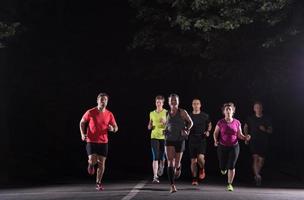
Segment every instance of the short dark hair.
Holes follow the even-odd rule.
[[[99,93],[97,97],[97,99],[101,98],[102,97],[107,97],[109,100],[109,95],[106,93],[102,93],[104,92],[100,93]]]
[[[195,101],[199,101],[201,104],[201,100],[198,98],[193,98],[192,102]]]
[[[234,112],[235,112],[236,108],[233,102],[226,102],[228,103],[224,103],[222,107],[222,111],[224,111],[226,107],[232,107]]]
[[[179,96],[177,94],[173,93],[169,95],[169,98],[175,97],[175,98],[179,99]]]
[[[253,102],[253,105],[259,104],[257,105],[263,106],[263,103],[261,101],[257,100]]]
[[[160,95],[157,95],[155,98],[155,100],[161,100],[165,101],[165,100],[164,96]]]

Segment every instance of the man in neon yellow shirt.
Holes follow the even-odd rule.
[[[164,138],[165,140],[164,134],[165,124],[166,122],[167,110],[163,108],[164,102],[165,101],[164,97],[159,95],[155,99],[156,108],[155,110],[150,112],[150,118],[148,126],[148,129],[151,130],[151,144],[153,163],[152,161],[153,175],[153,183],[159,183],[159,176],[162,176],[164,169],[165,160],[164,143]]]

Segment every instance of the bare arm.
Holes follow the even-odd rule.
[[[187,112],[186,110],[181,110],[181,114],[184,119],[187,123],[187,125],[186,130],[189,135],[189,132],[193,125],[193,122],[191,118]]]
[[[213,136],[214,138],[214,145],[217,146],[218,146],[219,141],[218,141],[220,129],[218,125],[216,125]]]
[[[208,124],[208,127],[204,134],[208,137],[210,136],[210,132],[212,128],[212,124],[210,121]]]
[[[243,139],[241,140],[249,141],[251,137],[249,134],[244,135],[242,132],[242,129],[240,125],[238,132],[238,138]]]
[[[267,134],[271,134],[273,131],[272,123],[271,122],[267,120],[265,125],[260,125],[259,128],[261,131]]]
[[[273,130],[272,126],[268,126],[266,130],[267,133],[271,134],[273,131]]]
[[[212,128],[212,123],[210,122],[208,123],[208,127],[207,131],[210,132]]]
[[[109,131],[116,133],[118,130],[118,125],[115,123],[113,123],[113,124],[109,126]]]
[[[113,114],[111,112],[110,121],[108,125],[108,131],[116,133],[118,130],[118,126],[115,119]]]
[[[244,134],[247,135],[249,134],[248,124],[246,123],[245,122],[244,129]]]
[[[151,130],[153,126],[152,124],[152,120],[150,118],[147,128],[148,126],[148,130]]]
[[[84,142],[85,141],[87,136],[86,131],[88,122],[83,119],[81,119],[80,124],[80,128],[81,138]]]

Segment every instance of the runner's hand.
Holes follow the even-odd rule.
[[[161,124],[164,125],[166,124],[166,120],[163,118],[161,118],[160,121]]]
[[[182,130],[182,136],[188,136],[189,135],[189,131],[185,130]]]
[[[246,135],[245,137],[245,141],[248,142],[250,141],[251,137],[251,135]]]
[[[152,126],[149,122],[148,126],[148,130],[151,130],[152,128]]]
[[[86,141],[87,139],[87,135],[85,134],[81,134],[81,137],[82,141]]]
[[[156,127],[151,124],[148,124],[148,130],[154,130],[155,128]]]
[[[204,134],[207,136],[205,137],[209,137],[210,136],[210,132],[209,131],[205,131]]]
[[[266,132],[267,131],[265,126],[261,125],[260,124],[259,128],[261,131]]]
[[[219,143],[218,141],[215,141],[214,144],[215,147],[218,147]]]
[[[108,126],[108,131],[113,132],[114,132],[114,127],[111,125]]]

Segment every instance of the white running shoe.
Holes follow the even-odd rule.
[[[152,183],[160,183],[159,178],[158,177],[154,177],[152,181]]]

